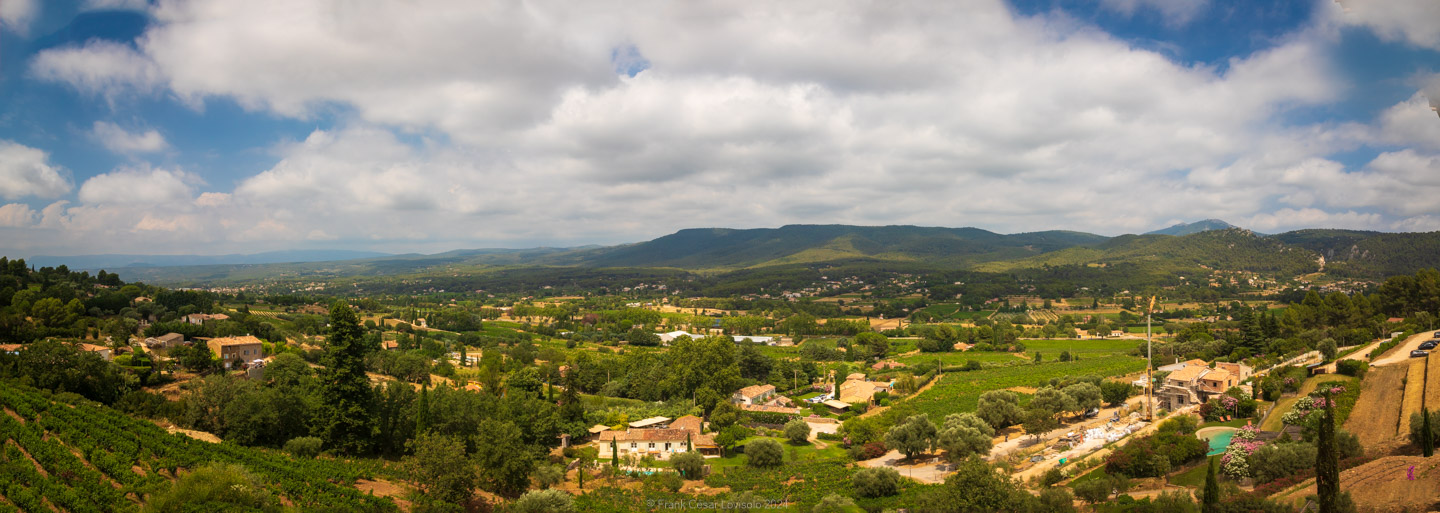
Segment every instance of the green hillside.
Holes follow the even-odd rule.
[[[1145,269],[1158,273],[1197,269],[1201,266],[1213,269],[1246,271],[1294,275],[1318,271],[1317,254],[1307,249],[1288,245],[1271,237],[1262,237],[1241,228],[1205,231],[1179,237],[1164,235],[1123,235],[1094,246],[1072,248],[1022,260],[994,262],[978,266],[977,270],[994,272],[1051,266],[1130,263],[1139,264]]]

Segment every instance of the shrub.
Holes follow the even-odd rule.
[[[1251,472],[1258,484],[1268,483],[1314,467],[1316,454],[1316,447],[1309,443],[1300,442],[1298,443],[1268,444],[1256,450],[1248,459]]]
[[[702,455],[696,452],[683,452],[670,458],[671,465],[675,468],[687,479],[698,479],[702,477],[701,473],[704,466],[704,459]]]
[[[1420,412],[1412,413],[1409,422],[1409,432],[1410,440],[1418,446],[1421,445],[1423,430],[1424,418]],[[1430,423],[1430,435],[1432,440],[1436,441],[1440,441],[1440,410],[1429,411]]]
[[[847,511],[856,504],[852,499],[835,494],[829,494],[823,498],[811,509],[812,513],[843,513]]]
[[[783,430],[786,437],[790,444],[795,445],[801,445],[807,443],[810,432],[810,426],[804,421],[798,418],[786,423]]]
[[[665,472],[651,475],[646,478],[646,485],[656,489],[668,491],[672,493],[678,492],[683,485],[683,479],[678,475],[674,473]]]
[[[1064,473],[1058,468],[1053,467],[1048,470],[1042,475],[1041,480],[1042,485],[1049,487],[1065,479]]]
[[[301,458],[313,458],[319,454],[322,450],[323,442],[319,437],[296,437],[285,443],[283,449],[284,451]]]
[[[774,440],[768,439],[761,439],[750,443],[745,448],[745,453],[748,457],[748,464],[752,466],[766,468],[776,467],[783,463],[783,453],[781,445]]]
[[[1344,375],[1351,376],[1359,378],[1363,378],[1368,371],[1369,365],[1367,362],[1360,360],[1342,360],[1336,364],[1337,373]]]
[[[510,507],[509,511],[516,513],[570,513],[575,511],[573,499],[569,493],[556,489],[548,489],[546,490],[531,491],[519,497]]]
[[[541,465],[536,468],[533,474],[538,485],[543,489],[547,489],[557,485],[564,481],[565,477],[564,469],[557,465]]]
[[[853,485],[857,495],[861,497],[880,497],[894,495],[898,491],[900,476],[895,469],[887,467],[861,469],[852,476]]]
[[[1106,501],[1110,496],[1114,489],[1114,483],[1108,476],[1097,479],[1090,479],[1079,482],[1073,486],[1076,496],[1088,503],[1093,505]]]
[[[143,510],[147,512],[231,511],[250,511],[279,512],[283,510],[278,500],[266,490],[264,482],[239,464],[211,463],[184,475],[170,486],[168,490],[152,495]]]

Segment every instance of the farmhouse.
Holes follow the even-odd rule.
[[[262,343],[257,337],[247,335],[239,337],[227,337],[210,339],[207,344],[210,349],[224,365],[227,370],[234,365],[262,357],[263,349]]]
[[[113,356],[113,351],[109,347],[86,343],[82,343],[77,346],[82,350],[98,354],[106,361],[111,361]]]
[[[190,314],[185,317],[185,322],[195,325],[200,325],[209,320],[227,320],[230,318],[225,314],[206,314],[198,313],[196,314]]]
[[[734,403],[743,405],[758,404],[763,404],[775,395],[776,390],[773,385],[765,384],[767,385],[755,385],[742,388],[732,396],[731,401]]]
[[[174,332],[159,336],[146,338],[144,342],[147,347],[152,349],[169,348],[184,344],[184,335]]]
[[[612,457],[612,446],[620,458],[632,456],[642,458],[648,456],[661,460],[668,460],[672,455],[683,452],[696,451],[702,454],[718,454],[719,448],[715,443],[712,435],[699,434],[685,429],[632,429],[625,431],[605,431],[598,436],[599,457],[603,459]]]
[[[1168,375],[1162,385],[1155,391],[1161,407],[1172,410],[1202,403],[1213,396],[1221,394],[1243,381],[1242,375],[1248,377],[1252,371],[1250,367],[1240,364],[1219,362],[1213,370],[1200,360],[1191,360],[1163,367],[1178,368]]]

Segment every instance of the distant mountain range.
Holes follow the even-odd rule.
[[[717,273],[819,264],[833,265],[880,264],[915,269],[997,272],[1072,266],[1135,264],[1136,272],[1154,274],[1211,269],[1249,271],[1291,276],[1321,271],[1338,276],[1372,278],[1411,273],[1426,267],[1440,267],[1440,233],[1387,233],[1345,230],[1303,230],[1264,236],[1214,219],[1164,229],[1185,235],[1156,234],[1109,236],[1067,231],[1000,234],[980,229],[901,226],[793,225],[770,229],[686,229],[645,242],[605,247],[458,250],[434,255],[303,251],[215,257],[165,257],[178,260],[116,255],[35,260],[37,266],[63,263],[77,269],[108,268],[128,280],[173,284],[231,283],[267,279],[316,279],[481,273],[524,269],[536,276],[544,276],[543,269],[665,269],[681,272]],[[202,265],[163,264],[180,261]]]
[[[210,255],[145,255],[111,254],[75,256],[35,256],[27,258],[27,262],[39,267],[54,267],[65,265],[73,269],[114,269],[130,267],[162,267],[231,264],[264,264],[344,260],[390,256],[386,253],[366,251],[332,250],[290,250],[248,254]]]
[[[1182,223],[1163,229],[1147,232],[1146,235],[1163,235],[1182,236],[1207,231],[1240,228],[1218,219],[1208,219],[1192,223]]]

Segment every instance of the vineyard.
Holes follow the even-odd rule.
[[[212,444],[168,433],[154,424],[81,400],[72,403],[53,400],[48,393],[0,382],[0,406],[6,410],[0,417],[0,435],[5,443],[0,458],[0,493],[9,503],[0,502],[0,511],[14,511],[11,504],[26,512],[51,512],[58,508],[71,513],[137,510],[144,495],[163,489],[178,472],[212,462],[238,463],[269,482],[271,491],[299,507],[353,511],[396,511],[395,503],[364,494],[351,486],[357,479],[369,477],[351,465],[324,459],[298,459],[285,454],[241,447],[230,443]]]
[[[1101,377],[1124,375],[1144,369],[1144,359],[1127,356],[1090,356],[1074,362],[1047,361],[1041,364],[1023,364],[999,367],[988,367],[978,371],[946,373],[937,384],[906,402],[922,413],[928,413],[932,419],[940,419],[949,414],[974,411],[980,394],[988,391],[1020,386],[1034,386],[1043,381],[1070,376],[1096,375]]]

